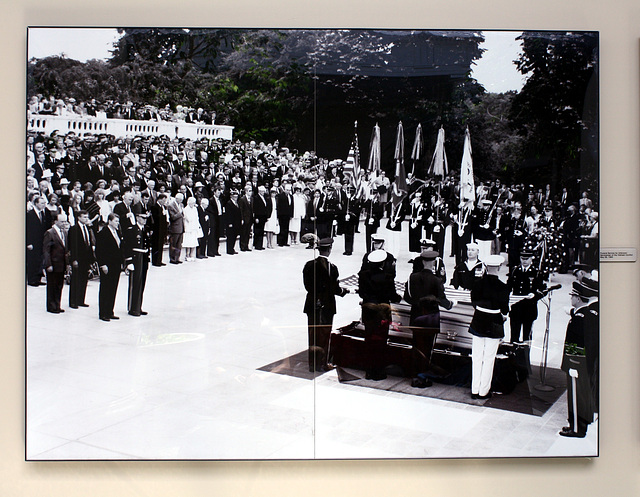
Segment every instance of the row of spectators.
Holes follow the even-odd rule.
[[[311,151],[300,154],[278,144],[228,142],[147,136],[118,138],[108,135],[46,135],[30,133],[27,144],[28,170],[27,177],[28,209],[39,196],[47,198],[47,209],[53,212],[64,212],[72,226],[79,210],[87,210],[97,230],[104,224],[126,192],[131,192],[134,205],[143,202],[151,208],[162,193],[170,204],[179,194],[184,208],[193,196],[198,207],[205,198],[209,206],[217,193],[222,209],[231,200],[234,190],[239,194],[237,200],[248,197],[251,210],[261,187],[268,198],[289,192],[292,209],[296,196],[298,205],[292,227],[281,233],[283,222],[276,223],[270,232],[288,238],[284,246],[308,233],[324,236],[343,234],[351,238],[346,254],[353,250],[353,232],[359,231],[359,222],[365,220],[365,249],[369,249],[371,236],[377,231],[384,217],[388,220],[386,228],[393,232],[405,220],[409,220],[410,237],[418,240],[424,237],[437,239],[440,253],[444,251],[444,231],[451,225],[453,255],[458,259],[464,258],[464,246],[468,240],[484,236],[502,242],[499,252],[510,246],[540,248],[543,238],[547,249],[546,258],[555,250],[556,260],[549,264],[549,271],[566,269],[578,260],[597,258],[597,200],[584,191],[579,198],[566,189],[554,194],[549,186],[502,185],[498,179],[478,186],[476,209],[470,213],[459,213],[459,188],[456,176],[424,180],[408,177],[409,195],[401,204],[394,206],[391,197],[392,184],[384,172],[373,174],[363,172],[355,180],[343,161],[319,158]],[[508,222],[512,222],[517,210],[522,228],[522,240],[507,240]],[[254,236],[255,212],[244,215],[245,238]],[[410,243],[411,251],[420,251],[415,243]],[[588,251],[585,239],[592,240]],[[546,233],[554,235],[547,240]]]
[[[215,124],[216,113],[212,111],[207,111],[202,108],[192,108],[188,106],[177,105],[173,108],[168,104],[161,108],[150,105],[137,104],[130,101],[122,103],[112,101],[100,102],[95,99],[86,102],[78,101],[71,97],[65,98],[47,97],[40,95],[30,97],[27,108],[28,116],[43,115],[82,117],[109,118],[134,120],[180,122],[206,124]]]

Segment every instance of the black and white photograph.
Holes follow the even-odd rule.
[[[25,456],[28,461],[411,459],[591,457],[599,456],[600,328],[599,306],[600,114],[599,33],[595,31],[528,31],[407,29],[150,28],[30,27],[27,34],[26,87],[25,340]]]

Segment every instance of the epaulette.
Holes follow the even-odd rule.
[[[597,316],[598,316],[598,311],[596,311],[592,309],[589,312],[594,315]]]
[[[583,318],[585,317],[583,313],[579,312],[576,312],[574,315],[574,317],[579,317]]]

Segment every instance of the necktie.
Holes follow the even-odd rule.
[[[42,224],[44,224],[44,211],[40,211],[39,214],[39,218]]]

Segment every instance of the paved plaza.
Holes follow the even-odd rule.
[[[126,276],[122,274],[115,309],[118,321],[104,322],[98,319],[98,280],[89,281],[86,301],[90,308],[68,309],[68,286],[63,292],[63,314],[55,315],[45,312],[45,286],[27,288],[27,457],[34,460],[137,459],[302,459],[549,456],[597,455],[598,423],[592,424],[585,439],[569,439],[558,436],[559,429],[566,424],[566,392],[541,417],[480,406],[340,383],[335,369],[313,380],[259,370],[263,366],[307,350],[307,322],[302,310],[305,295],[301,268],[315,253],[299,245],[150,268],[143,307],[150,314],[137,318],[126,314]],[[560,367],[572,275],[557,275],[550,281],[564,286],[553,294],[550,328],[549,368]],[[357,274],[364,254],[364,233],[356,234],[355,254],[345,257],[342,237],[336,238],[331,259],[339,268],[341,277]],[[334,328],[359,318],[359,296],[351,294],[339,299]],[[540,364],[546,311],[540,302],[530,358],[533,365]],[[405,236],[398,255],[398,280],[406,281],[411,269]],[[445,257],[449,278],[454,268],[453,258]]]

